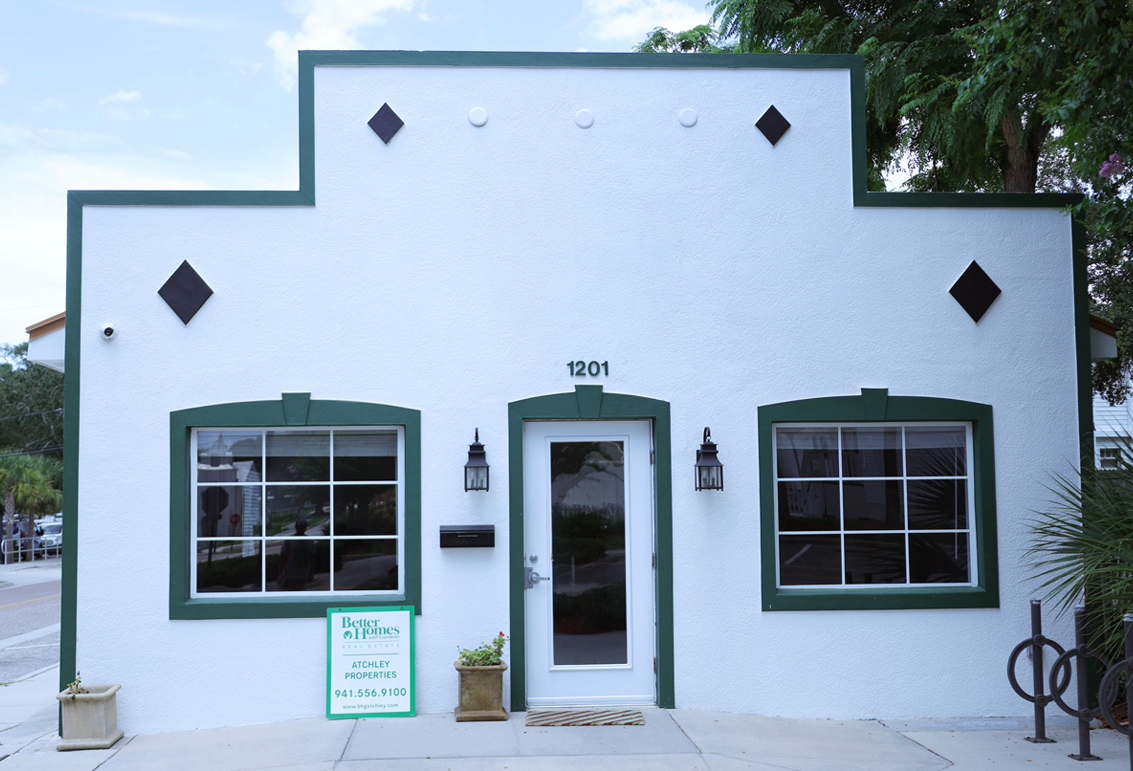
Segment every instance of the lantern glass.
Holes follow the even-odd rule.
[[[489,468],[486,466],[465,466],[465,487],[466,491],[487,491],[489,486]]]

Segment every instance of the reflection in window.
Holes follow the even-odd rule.
[[[400,592],[399,565],[403,533],[399,470],[402,430],[394,427],[357,429],[196,429],[193,433],[193,536],[196,547],[194,594],[235,593]]]
[[[624,445],[617,441],[551,442],[550,462],[553,571],[553,641],[555,665],[624,664],[628,662],[626,585]]]
[[[836,426],[779,426],[775,427],[776,496],[779,586],[973,584],[971,522],[970,427],[963,424],[900,425],[865,424]]]

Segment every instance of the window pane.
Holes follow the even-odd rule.
[[[911,427],[906,429],[905,435],[908,476],[965,476],[967,472],[965,460],[966,448],[965,431],[964,427]]]
[[[809,481],[795,482],[779,481],[778,491],[779,531],[812,531],[816,530],[835,531],[840,530],[838,481]]]
[[[935,533],[931,534],[909,534],[910,562],[910,576],[913,583],[967,583],[971,581],[969,570],[968,535],[964,533]]]
[[[553,659],[555,665],[626,664],[627,660],[627,586],[624,444],[616,441],[551,442],[550,456],[552,553]]]
[[[791,428],[778,428],[777,433],[777,474],[779,478],[818,477],[832,477],[838,475],[837,444],[837,429]]]
[[[267,536],[308,536],[329,535],[329,513],[330,489],[329,485],[273,485],[267,487]]]
[[[397,540],[391,539],[336,539],[334,543],[335,557],[334,587],[336,591],[357,590],[398,590]]]
[[[843,497],[845,530],[879,529],[888,530],[899,530],[904,528],[902,482],[898,480],[858,480],[843,482]]]
[[[197,433],[198,482],[259,482],[262,478],[262,432],[247,432],[227,430],[202,430]]]
[[[268,431],[266,443],[267,451],[267,481],[285,482],[290,481],[329,481],[330,459],[330,435],[328,431]]]
[[[816,535],[814,536],[780,536],[779,543],[780,586],[796,585],[841,584],[841,538],[837,535]]]
[[[257,540],[241,541],[197,541],[197,581],[196,592],[201,593],[244,592],[259,592],[262,588],[262,570],[261,541]]]
[[[968,528],[966,480],[961,479],[928,479],[908,481],[908,489],[909,529],[964,529]]]
[[[335,431],[334,436],[334,480],[339,481],[395,481],[397,466],[397,431],[351,432]]]
[[[351,535],[397,535],[397,488],[392,485],[335,485],[334,534],[338,536]]]
[[[1122,466],[1121,448],[1102,448],[1100,451],[1100,462],[1099,467],[1104,470],[1119,470]]]
[[[843,476],[889,477],[902,475],[901,447],[901,430],[897,428],[842,428]]]
[[[197,536],[202,538],[213,537],[252,537],[260,535],[262,526],[261,511],[261,488],[257,486],[241,486],[217,485],[217,486],[198,486],[197,525]]]
[[[330,557],[330,539],[297,539],[268,541],[266,549],[267,553],[267,591],[325,591],[330,589],[329,569]]]
[[[845,535],[846,584],[873,584],[906,583],[904,535]]]

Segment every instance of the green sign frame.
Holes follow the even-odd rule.
[[[327,608],[326,711],[326,719],[347,719],[373,717],[412,717],[416,715],[415,662],[415,606],[409,606]],[[372,679],[393,680],[385,688],[349,687],[356,684],[346,682],[347,669],[341,659],[354,658],[348,672],[364,681]],[[342,646],[369,646],[369,651],[345,653]],[[356,699],[357,708],[343,710],[343,699]],[[397,699],[387,703],[357,703],[364,699]],[[408,663],[393,664],[394,657],[407,657]],[[343,677],[336,681],[334,675],[336,668]],[[335,668],[336,656],[341,666]]]

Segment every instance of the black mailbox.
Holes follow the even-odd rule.
[[[440,526],[440,544],[441,548],[464,547],[495,547],[495,534],[494,525],[451,525],[449,526]]]

